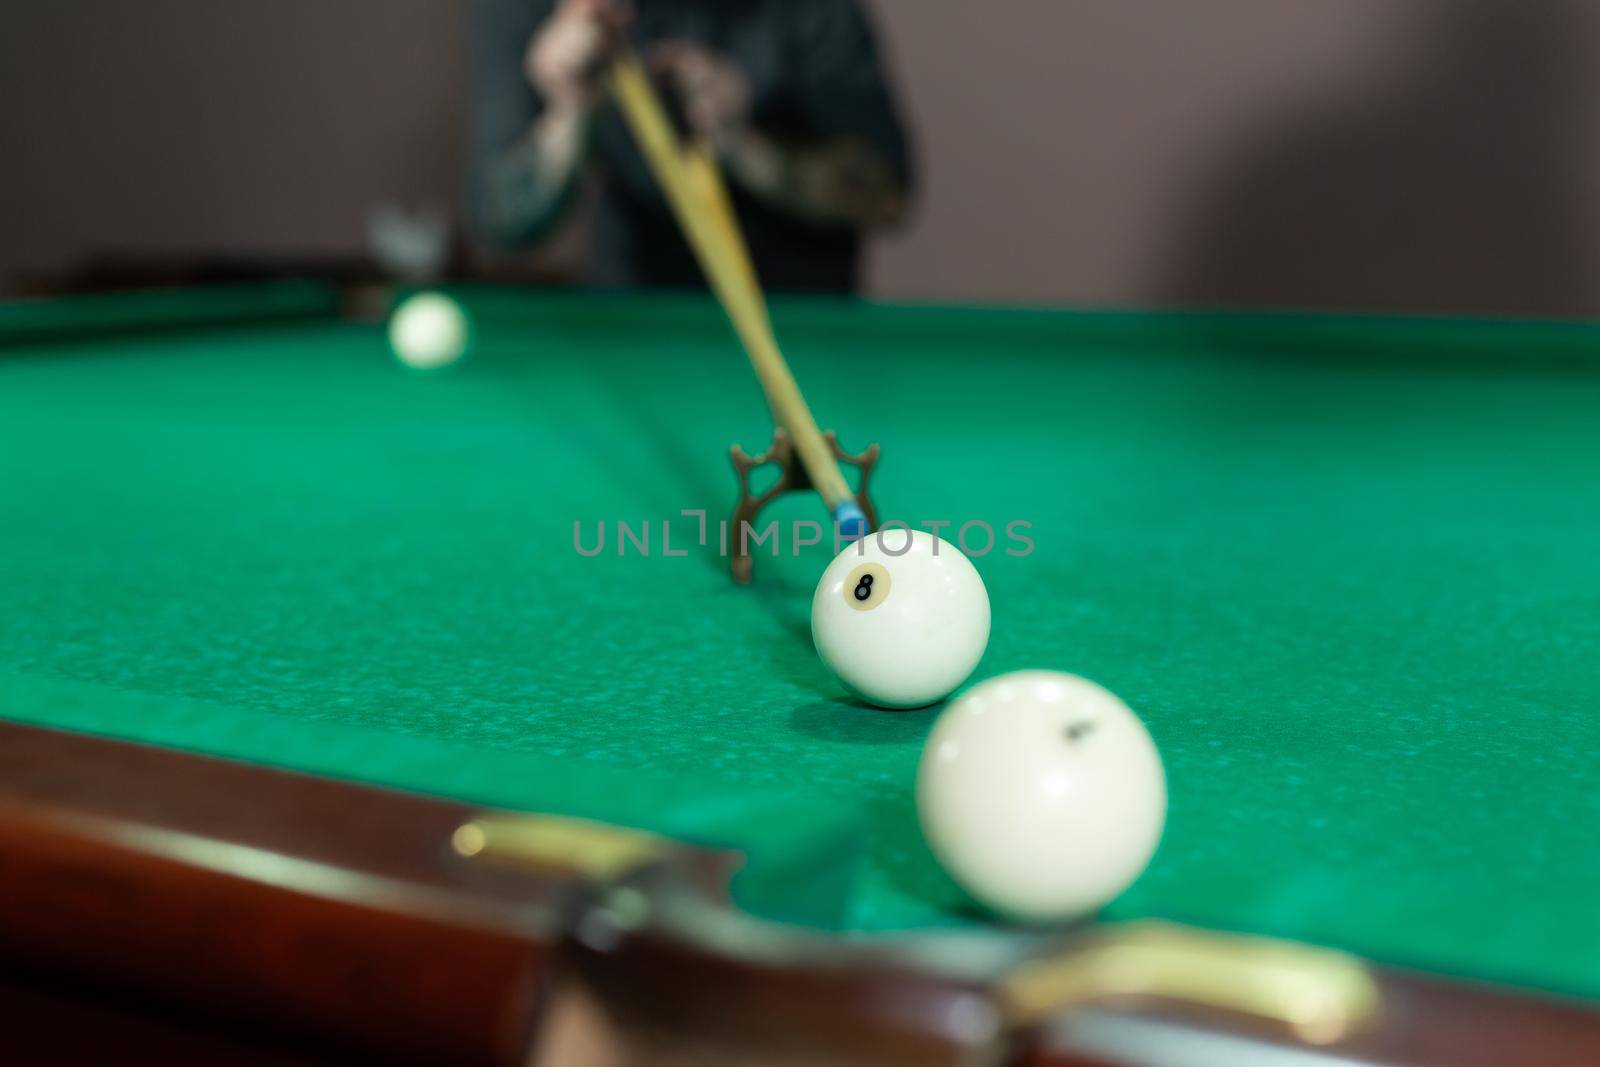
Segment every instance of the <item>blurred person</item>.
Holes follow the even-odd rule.
[[[701,272],[622,117],[608,100],[603,81],[608,61],[627,41],[635,44],[688,135],[711,145],[720,161],[757,271],[766,287],[779,290],[854,291],[863,235],[902,219],[913,183],[908,142],[868,18],[853,0],[588,0],[479,0],[478,73],[472,212],[483,235],[501,247],[530,247],[548,237],[571,206],[587,170],[598,177],[599,197],[590,252],[589,281],[607,287],[703,285]]]

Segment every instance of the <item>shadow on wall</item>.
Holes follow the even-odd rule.
[[[1405,69],[1373,92],[1285,115],[1259,134],[1191,208],[1161,296],[1176,305],[1317,307],[1335,293],[1344,307],[1378,310],[1417,309],[1589,316],[1600,314],[1600,256],[1590,204],[1597,183],[1590,180],[1594,109],[1600,101],[1600,67],[1591,58],[1600,12],[1585,0],[1442,0],[1420,11]]]

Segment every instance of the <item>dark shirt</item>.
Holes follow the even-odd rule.
[[[855,135],[874,145],[904,187],[910,187],[911,169],[907,140],[885,81],[871,27],[855,0],[636,0],[632,38],[641,51],[655,40],[684,40],[700,43],[737,61],[751,83],[753,124],[767,134],[792,143]],[[477,112],[473,167],[474,217],[489,238],[508,246],[531,244],[547,235],[573,195],[570,188],[553,195],[533,179],[534,160],[527,133],[544,104],[523,73],[527,45],[553,11],[554,0],[479,0]],[[607,105],[595,119],[589,149],[601,186],[589,281],[602,286],[697,286],[704,279],[620,113]],[[764,287],[781,290],[846,291],[855,289],[861,237],[855,226],[821,224],[783,214],[730,183],[741,226]]]

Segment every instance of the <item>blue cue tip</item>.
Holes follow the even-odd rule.
[[[854,500],[845,500],[834,507],[832,515],[833,521],[839,532],[842,540],[854,541],[864,537],[872,531],[862,510]]]

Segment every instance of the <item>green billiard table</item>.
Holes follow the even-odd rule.
[[[737,586],[714,533],[737,493],[728,447],[765,448],[773,429],[760,389],[709,297],[455,289],[473,325],[467,358],[431,373],[405,369],[388,350],[382,323],[343,317],[333,289],[309,282],[58,299],[0,307],[0,718],[0,772],[8,737],[36,755],[0,778],[49,792],[48,743],[150,753],[146,785],[159,793],[172,750],[312,776],[283,781],[357,784],[457,805],[574,817],[743,857],[730,896],[747,919],[850,944],[1012,936],[944,876],[920,838],[912,791],[921,745],[940,709],[885,712],[852,701],[815,656],[809,602],[831,546],[792,544],[796,520],[827,521],[814,494],[790,494],[767,510],[781,536],[756,548],[754,582]],[[993,603],[992,639],[972,681],[1025,667],[1073,671],[1108,687],[1142,716],[1164,757],[1170,800],[1165,836],[1149,868],[1102,916],[1285,939],[1464,982],[1488,981],[1581,1014],[1600,981],[1600,326],[1567,323],[1265,314],[1120,313],[916,306],[780,297],[775,327],[817,417],[850,450],[881,444],[872,490],[882,518],[962,530]],[[247,802],[221,789],[205,794],[213,816]]]

